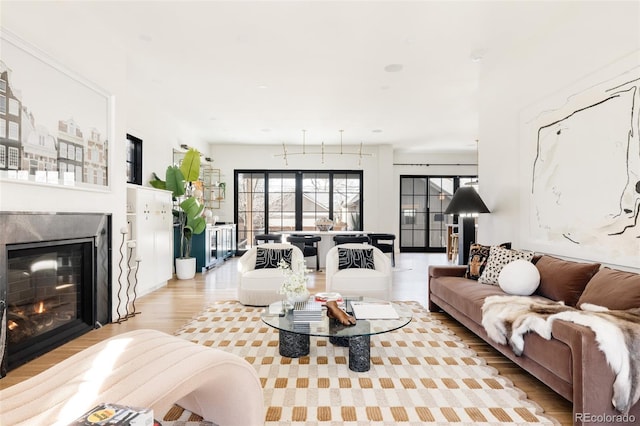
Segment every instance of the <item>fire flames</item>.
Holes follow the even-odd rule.
[[[44,311],[45,313],[44,302],[42,301],[40,301],[39,304],[34,307],[34,308],[35,313],[42,314]]]

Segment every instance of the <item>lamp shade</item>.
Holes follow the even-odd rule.
[[[474,188],[470,186],[464,186],[457,189],[452,199],[444,213],[447,214],[460,214],[483,213],[491,213]]]

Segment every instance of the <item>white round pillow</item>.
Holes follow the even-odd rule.
[[[540,275],[538,270],[532,262],[522,259],[518,259],[509,263],[504,266],[499,274],[498,283],[501,289],[508,294],[526,296],[533,294],[539,285],[540,279]]]

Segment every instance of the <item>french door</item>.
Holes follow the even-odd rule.
[[[249,170],[235,172],[235,223],[237,224],[238,250],[244,250],[252,246],[256,234],[277,233],[284,231],[295,231],[312,232],[316,230],[316,220],[327,217],[335,222],[334,229],[362,231],[362,204],[363,176],[361,171],[264,171]]]
[[[461,185],[471,182],[475,177],[445,176],[427,176],[401,175],[400,180],[400,250],[407,252],[445,252],[447,245],[447,239],[455,227],[453,215],[445,215],[444,213],[456,189]]]

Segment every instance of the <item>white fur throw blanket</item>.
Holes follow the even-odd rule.
[[[526,296],[491,296],[486,298],[482,308],[482,324],[490,338],[497,343],[510,345],[517,356],[522,354],[524,347],[524,335],[531,331],[548,340],[552,337],[552,325],[554,320],[562,320],[582,325],[593,330],[599,347],[616,376],[613,386],[613,405],[620,413],[626,413],[640,398],[640,308],[621,311],[616,311],[590,304],[581,304],[581,310],[567,306],[562,302],[536,300]]]

